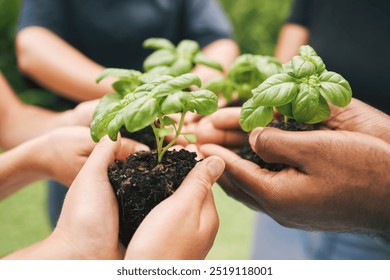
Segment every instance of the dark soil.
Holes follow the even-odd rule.
[[[152,127],[151,126],[147,126],[147,127],[143,129],[136,132],[131,133],[127,131],[125,127],[122,127],[120,131],[122,137],[129,138],[146,145],[151,149],[156,149],[156,142]]]
[[[191,169],[195,166],[197,162],[195,153],[184,150],[178,151],[168,151],[164,156],[162,162],[158,164],[156,151],[148,152],[141,152],[131,155],[124,161],[116,161],[113,166],[109,166],[108,173],[110,182],[113,187],[118,200],[119,208],[120,231],[119,237],[123,245],[127,246],[133,235],[140,224],[147,214],[159,203],[174,193]]]
[[[243,158],[247,160],[251,161],[259,165],[260,167],[265,168],[271,171],[280,171],[288,167],[288,165],[280,163],[268,163],[262,160],[252,149],[249,144],[243,146],[240,150],[238,154]],[[295,120],[291,120],[286,123],[283,121],[275,121],[271,122],[268,126],[277,128],[288,131],[308,131],[317,129],[315,125],[311,125],[299,123],[294,121]]]

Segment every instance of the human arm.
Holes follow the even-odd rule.
[[[0,199],[1,199],[15,192],[27,184],[37,180],[52,178],[57,180],[64,184],[69,186],[87,159],[96,144],[91,139],[89,129],[85,127],[67,127],[58,129],[26,142],[11,150],[0,155],[0,159],[2,163],[0,170]],[[137,144],[138,149],[147,149],[147,147],[141,144]]]
[[[89,126],[97,101],[90,101],[79,104],[75,109],[59,113],[29,105],[24,104],[18,98],[4,77],[0,72],[0,110],[2,113],[0,120],[0,133],[2,136],[0,139],[0,146],[4,149],[10,149],[28,140],[46,133],[58,127],[80,125]]]
[[[59,221],[56,228],[50,236],[44,240],[27,248],[18,251],[6,257],[6,259],[119,259],[123,258],[123,252],[119,244],[118,237],[119,226],[118,223],[118,207],[114,193],[108,179],[107,171],[108,165],[113,163],[115,158],[122,159],[130,153],[135,151],[135,143],[130,141],[122,141],[112,142],[105,137],[97,146],[74,181],[66,197]]]
[[[224,168],[224,163],[219,157],[211,157],[196,165],[183,182],[175,193],[155,207],[147,216],[135,233],[127,249],[125,259],[204,259],[212,246],[217,232],[219,223],[211,189],[211,187],[221,174]]]
[[[299,47],[303,45],[308,43],[309,36],[309,32],[307,28],[299,24],[293,23],[285,23],[282,27],[280,31],[276,46],[275,53],[275,57],[282,63],[286,63],[291,60],[292,57],[298,54]]]
[[[103,71],[104,67],[94,62],[68,43],[54,32],[44,27],[38,26],[29,26],[19,31],[16,37],[16,50],[19,67],[23,73],[27,74],[43,86],[51,90],[64,97],[77,101],[84,101],[99,98],[108,93],[113,91],[111,86],[112,80],[106,79],[98,84],[95,81],[97,76]]]
[[[388,233],[390,226],[390,219],[388,213],[390,209],[388,202],[390,195],[390,179],[388,172],[390,165],[390,145],[383,140],[359,133],[334,131],[288,132],[270,128],[259,128],[252,132],[250,141],[253,149],[265,161],[275,163],[284,163],[292,167],[276,172],[272,172],[262,168],[251,162],[244,160],[234,153],[217,145],[205,145],[201,147],[201,152],[206,156],[218,154],[225,160],[226,168],[221,180],[221,184],[227,193],[251,207],[266,213],[284,226],[309,230],[334,231],[353,231],[377,233]]]

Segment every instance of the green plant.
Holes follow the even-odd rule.
[[[238,99],[245,101],[252,97],[251,90],[271,75],[281,72],[282,67],[279,61],[273,57],[260,55],[244,54],[236,59],[229,69],[227,77],[220,77],[212,80],[205,84],[205,88],[211,90],[219,95],[222,95],[229,103],[235,94]]]
[[[196,142],[195,135],[181,133],[184,121],[185,114],[190,111],[202,115],[207,115],[216,111],[218,107],[218,100],[215,94],[208,90],[189,91],[183,90],[194,85],[200,87],[201,83],[199,77],[192,73],[188,73],[177,77],[165,75],[137,87],[130,93],[124,96],[118,93],[114,93],[108,94],[102,98],[96,109],[91,126],[91,133],[92,139],[96,142],[100,140],[104,135],[108,135],[114,142],[120,129],[123,125],[130,132],[134,132],[151,125],[156,139],[158,155],[158,160],[160,163],[164,154],[176,141],[181,134],[190,142]],[[171,118],[167,114],[181,113],[181,117],[178,124]],[[164,147],[164,137],[174,133],[173,139]],[[134,72],[121,72],[122,74],[129,73],[134,74]]]
[[[205,65],[219,71],[223,71],[222,66],[217,62],[206,57],[200,50],[199,44],[197,42],[190,40],[182,40],[176,48],[169,40],[162,38],[151,38],[144,41],[144,48],[156,49],[156,51],[146,58],[144,62],[144,67],[145,73],[136,70],[115,68],[107,68],[97,77],[96,82],[98,83],[102,80],[109,77],[114,77],[118,80],[112,84],[113,89],[122,96],[124,96],[134,91],[136,87],[150,82],[163,75],[167,75],[175,77],[192,71],[194,64],[200,64]]]
[[[291,61],[283,65],[283,73],[275,74],[268,78],[256,88],[252,90],[253,97],[243,104],[241,112],[240,123],[243,130],[250,131],[259,126],[265,126],[272,121],[274,114],[274,108],[285,117],[285,122],[289,119],[295,119],[297,122],[311,124],[318,123],[328,118],[330,114],[329,102],[337,106],[342,107],[348,105],[352,97],[352,91],[350,85],[340,74],[326,70],[324,62],[317,54],[312,47],[306,45],[299,48],[299,55],[293,57]]]

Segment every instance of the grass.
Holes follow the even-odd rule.
[[[9,253],[32,244],[44,238],[49,235],[51,231],[46,207],[46,200],[47,188],[45,182],[39,182],[28,186],[15,194],[0,202],[0,257]],[[247,259],[249,256],[249,251],[252,229],[252,221],[253,213],[248,208],[228,197],[225,194],[218,186],[214,186],[215,199],[220,219],[220,229],[213,247],[208,256],[208,259]]]

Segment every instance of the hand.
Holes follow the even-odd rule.
[[[197,144],[212,143],[217,144],[232,148],[241,146],[248,139],[247,134],[242,131],[239,124],[240,108],[223,108],[212,114],[203,118],[197,123],[192,123],[184,126],[182,132],[185,133],[191,133],[197,135]],[[187,141],[183,138],[176,142],[181,145],[186,145]]]
[[[342,130],[359,132],[376,137],[380,138],[390,144],[390,116],[389,116],[378,110],[356,99],[352,99],[351,103],[346,108],[341,108],[334,106],[331,107],[332,112],[331,116],[324,124],[329,128],[333,130]]]
[[[361,231],[382,232],[390,227],[390,218],[388,214],[390,210],[390,178],[387,173],[390,168],[390,146],[385,142],[377,138],[358,133],[329,131],[289,132],[271,128],[262,128],[252,132],[250,140],[252,147],[261,158],[267,162],[287,164],[292,167],[278,172],[272,172],[262,168],[251,162],[244,160],[232,152],[216,145],[205,145],[201,147],[201,152],[206,156],[218,154],[226,162],[226,168],[221,180],[221,185],[228,194],[255,209],[265,212],[284,226],[309,230],[336,231]]]
[[[92,120],[94,112],[99,102],[99,99],[95,99],[97,100],[85,101],[77,105],[74,109],[66,111],[62,113],[62,117],[59,125],[62,126],[84,126],[89,127],[90,124]]]
[[[114,159],[122,159],[130,153],[135,152],[135,142],[131,141],[123,141],[121,148],[120,140],[112,142],[106,136],[96,147],[73,183],[66,197],[61,215],[52,237],[60,239],[76,252],[80,254],[79,258],[92,259],[123,259],[123,252],[119,244],[118,237],[119,228],[118,207],[114,192],[108,178],[107,170],[109,165],[114,163]]]
[[[126,259],[204,259],[212,245],[216,235],[219,223],[211,189],[211,187],[221,174],[224,168],[224,163],[219,157],[211,157],[196,165],[183,182],[175,193],[155,207],[146,217],[137,230],[129,244],[126,254]]]
[[[80,126],[78,127],[66,127],[57,129],[47,134],[36,139],[36,150],[40,152],[35,155],[38,157],[38,161],[47,175],[47,177],[54,179],[68,186],[72,183],[81,168],[91,153],[96,144],[91,139],[89,128]],[[125,144],[131,143],[135,146],[137,150],[148,150],[147,146],[129,140],[125,140],[121,142]]]

